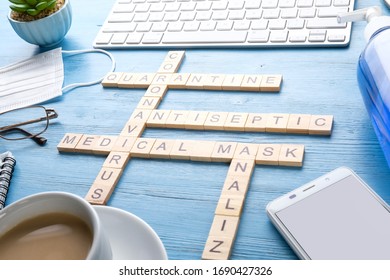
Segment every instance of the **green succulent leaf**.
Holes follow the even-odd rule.
[[[26,10],[30,8],[30,6],[26,4],[13,4],[9,6],[11,7],[10,8],[14,11],[19,12],[23,12],[21,13],[28,11]]]
[[[37,0],[25,0],[26,3],[30,5],[31,8],[32,6],[32,8],[36,6],[38,2]]]
[[[39,10],[37,11],[42,11],[48,7],[48,2],[42,2],[38,4],[35,6],[35,9]]]
[[[14,4],[25,4],[25,1],[23,0],[10,0],[8,1]]]
[[[50,9],[55,7],[57,0],[51,0],[49,1],[48,2],[48,7],[46,8]]]
[[[34,16],[35,16],[41,12],[42,11],[40,11],[36,9],[29,9],[26,11],[29,15]]]

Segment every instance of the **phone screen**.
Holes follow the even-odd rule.
[[[362,183],[352,175],[351,175],[323,189],[275,213],[301,247],[311,259],[390,259],[390,213]]]

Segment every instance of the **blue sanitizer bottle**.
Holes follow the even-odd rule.
[[[367,24],[364,34],[367,44],[359,59],[357,72],[357,76],[360,89],[366,108],[370,116],[374,129],[383,151],[389,167],[390,167],[390,17],[381,15],[381,11],[379,7],[371,7],[366,9],[358,10],[345,14],[339,16],[339,22],[349,21],[366,20]]]

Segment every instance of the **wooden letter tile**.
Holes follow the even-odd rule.
[[[59,144],[57,146],[58,151],[63,152],[75,152],[75,149],[77,145],[81,138],[82,138],[83,134],[80,134],[66,133]]]
[[[155,74],[149,73],[140,73],[142,74],[137,74],[135,78],[133,84],[135,89],[136,88],[146,88],[150,86],[148,85],[151,85],[153,80],[155,76]]]
[[[311,115],[305,114],[290,114],[287,126],[287,133],[293,133],[308,134],[309,132],[309,128],[311,117]]]
[[[271,165],[278,165],[279,163],[279,156],[281,148],[281,144],[259,144],[258,153],[257,151],[256,160],[256,164]]]
[[[215,215],[209,232],[209,236],[220,236],[229,237],[234,239],[236,236],[237,231],[239,223],[239,217],[232,216],[216,215]]]
[[[238,176],[230,175],[228,174],[225,180],[222,191],[221,195],[230,196],[236,196],[245,197],[250,183],[250,177],[242,176]]]
[[[204,124],[204,129],[207,130],[224,130],[224,125],[226,120],[228,116],[228,112],[209,112],[209,113]]]
[[[263,114],[249,113],[247,120],[245,124],[245,131],[248,132],[265,132],[266,128],[267,121],[268,117],[268,114]]]
[[[185,129],[191,129],[204,130],[204,124],[206,120],[208,113],[209,112],[203,111],[190,111],[187,117],[187,119],[185,125]]]
[[[283,144],[280,151],[279,160],[279,165],[288,166],[298,166],[298,167],[302,166],[304,154],[304,145],[288,144]]]
[[[89,190],[85,198],[89,203],[96,205],[103,205],[107,204],[108,201],[115,187],[116,186],[107,186],[103,185],[101,186],[94,183]]]
[[[130,73],[123,73],[123,74],[119,80],[117,86],[120,88],[134,88],[134,82],[136,79],[136,75],[138,74]]]
[[[236,113],[230,112],[232,113],[228,113],[228,115],[224,125],[224,130],[235,131],[244,131],[246,122],[248,117],[248,114],[246,113]]]
[[[120,169],[124,169],[127,163],[130,158],[130,153],[122,152],[112,151],[108,156],[105,161],[103,165],[103,167],[114,168]]]
[[[187,79],[186,88],[189,89],[203,89],[204,87],[204,83],[207,77],[207,75],[203,74],[190,74],[190,76],[188,80]]]
[[[165,61],[174,61],[178,63],[179,64],[181,63],[185,55],[185,51],[182,51],[177,50],[173,51],[169,51],[167,55],[164,60]]]
[[[168,86],[166,85],[158,85],[154,84],[149,86],[145,94],[143,95],[146,97],[156,97],[160,98],[160,100],[164,97],[168,89]]]
[[[211,156],[213,152],[216,141],[193,141],[191,148],[190,156],[190,160],[195,161],[203,161],[210,162],[211,160]]]
[[[170,113],[170,110],[153,110],[148,119],[146,125],[149,127],[165,127],[165,123]]]
[[[145,123],[129,121],[126,124],[122,130],[120,134],[120,136],[133,137],[137,137],[141,136],[145,128]]]
[[[142,97],[140,101],[137,106],[137,109],[145,109],[152,110],[157,108],[160,103],[161,99],[158,97]]]
[[[75,148],[75,151],[81,153],[93,153],[93,147],[100,137],[101,136],[95,135],[90,135],[84,134],[78,143]]]
[[[222,89],[225,90],[229,90],[240,91],[241,89],[241,84],[244,78],[244,75],[225,75],[224,81],[223,81],[222,85]]]
[[[211,158],[211,161],[216,162],[230,162],[232,159],[236,149],[237,143],[235,142],[216,142]]]
[[[238,176],[251,177],[255,164],[255,160],[251,160],[237,159],[233,158],[230,164],[230,166],[228,171],[228,175],[234,176]]]
[[[178,63],[175,61],[164,61],[160,67],[157,72],[160,73],[176,73],[180,66],[180,62]]]
[[[101,83],[103,87],[118,87],[118,83],[120,79],[123,74],[123,72],[111,72],[106,75]]]
[[[183,60],[185,53],[184,51],[170,51],[166,57],[163,63],[158,71],[160,73],[174,73],[178,71]]]
[[[204,89],[209,90],[222,90],[222,86],[225,76],[226,75],[216,74],[208,74],[210,75],[206,75],[206,78],[204,84]]]
[[[258,144],[244,143],[238,143],[234,156],[235,159],[255,159],[258,149]]]
[[[118,136],[116,141],[112,149],[112,151],[121,152],[130,152],[137,138],[138,137],[130,137],[122,136]]]
[[[309,134],[318,135],[330,135],[332,130],[333,120],[333,116],[331,115],[312,115],[309,128]]]
[[[263,75],[263,77],[260,86],[260,91],[269,92],[279,92],[280,90],[281,85],[282,81],[282,75]]]
[[[100,137],[96,142],[93,147],[93,153],[96,154],[106,155],[109,154],[109,153],[113,147],[117,139],[117,136],[100,136]]]
[[[209,236],[206,242],[202,257],[203,260],[228,260],[230,256],[234,240],[230,237],[216,236]]]
[[[131,150],[131,155],[132,157],[149,158],[150,156],[150,152],[156,140],[157,139],[147,138],[138,138],[135,143]]]
[[[184,160],[190,160],[190,154],[192,146],[192,145],[194,141],[190,140],[176,140],[170,152],[170,157],[171,159]]]
[[[175,74],[172,74],[172,75],[168,84],[168,87],[171,88],[183,89],[186,88],[186,84],[190,76],[190,74],[188,73],[179,73]]]
[[[160,139],[156,139],[156,140],[150,152],[150,156],[151,158],[155,158],[170,159],[170,153],[175,142],[175,140]]]
[[[289,117],[289,114],[269,114],[267,120],[266,127],[266,131],[269,132],[273,132],[286,133],[287,129],[287,125]]]
[[[171,78],[172,74],[165,74],[159,73],[157,74],[156,74],[153,80],[153,84],[164,85],[168,85]]]
[[[150,115],[152,111],[153,110],[143,109],[135,109],[132,114],[129,120],[129,122],[136,123],[145,123]]]
[[[169,115],[165,123],[165,127],[170,128],[180,128],[184,129],[185,127],[186,120],[189,113],[189,111],[186,111],[172,110]]]
[[[241,213],[244,203],[245,197],[239,196],[233,196],[221,195],[221,196],[218,202],[215,213],[217,215],[221,215],[234,216],[238,217],[242,214]]]
[[[103,166],[94,182],[94,184],[101,186],[115,186],[119,180],[120,177],[122,173],[122,169],[113,168],[105,167],[104,168]]]
[[[260,87],[262,79],[262,76],[260,75],[244,75],[243,81],[242,81],[240,90],[243,91],[260,91]]]
[[[159,70],[157,71],[160,73],[173,73],[177,72],[180,66],[185,55],[185,51],[170,51],[165,58],[163,63]]]

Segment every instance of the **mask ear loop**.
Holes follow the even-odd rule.
[[[104,50],[100,49],[87,49],[85,50],[71,50],[73,51],[62,50],[62,53],[72,55],[74,55],[86,53],[102,53],[109,57],[112,63],[111,67],[110,72],[114,72],[116,65],[115,59],[112,54]],[[74,83],[66,86],[62,88],[62,92],[65,93],[65,92],[78,87],[82,87],[94,85],[99,83],[105,78],[103,77],[99,79],[94,81],[82,83]]]

